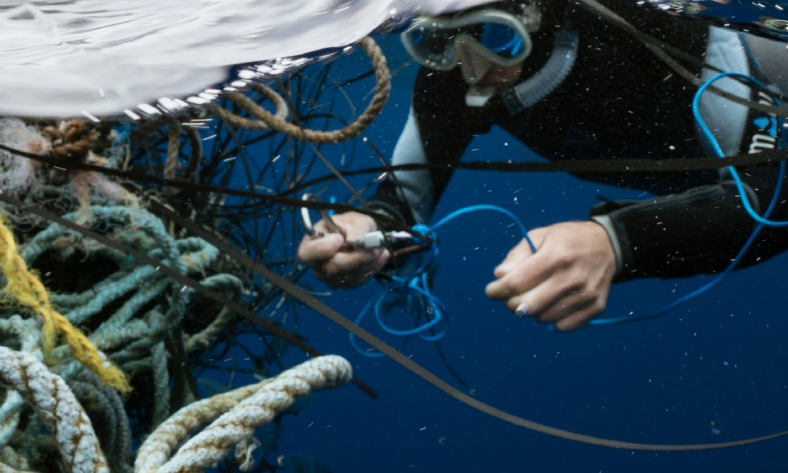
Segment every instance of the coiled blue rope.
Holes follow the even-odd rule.
[[[446,334],[446,326],[435,334],[435,329],[441,321],[448,323],[445,306],[440,299],[431,293],[428,282],[428,275],[439,252],[435,230],[459,216],[478,211],[493,211],[502,213],[512,219],[518,226],[533,252],[537,252],[535,246],[528,236],[526,227],[514,214],[504,208],[492,205],[482,204],[467,207],[454,211],[430,227],[419,223],[412,228],[416,231],[432,238],[433,242],[417,264],[415,269],[410,270],[407,275],[394,275],[378,296],[370,299],[355,319],[355,323],[360,325],[371,309],[374,313],[375,318],[381,329],[390,335],[406,337],[416,335],[427,341],[438,341]],[[381,314],[381,308],[386,298],[392,295],[405,295],[406,299],[405,311],[412,326],[407,329],[394,329],[385,323]],[[368,357],[379,357],[384,355],[378,352],[362,349],[352,333],[348,335],[352,346],[361,354]],[[426,322],[421,323],[422,316],[426,316]]]
[[[438,246],[433,242],[425,260],[419,265],[414,274],[406,277],[394,276],[389,286],[377,297],[369,300],[356,319],[356,323],[360,324],[369,310],[374,307],[374,311],[377,322],[384,331],[392,335],[405,336],[418,335],[426,340],[438,341],[445,333],[445,328],[437,334],[425,336],[424,331],[433,329],[444,317],[446,310],[442,302],[430,292],[427,280],[427,274],[438,254]],[[758,224],[731,263],[715,279],[653,312],[640,316],[628,316],[591,320],[590,325],[606,325],[645,320],[660,316],[707,291],[723,280],[738,264],[750,248],[765,225],[782,227],[788,225],[788,221],[775,221],[767,219],[776,205],[783,185],[786,168],[786,161],[781,161],[775,191],[763,216],[758,215],[751,205],[739,174],[733,166],[726,166],[735,183],[744,207],[748,213]],[[407,291],[407,312],[412,315],[420,309],[413,309],[413,297],[419,297],[418,307],[431,315],[425,323],[406,330],[394,330],[383,322],[380,312],[380,307],[387,295],[402,291]],[[766,86],[756,79],[739,73],[724,72],[717,75],[702,85],[695,94],[692,105],[693,114],[701,130],[712,146],[718,158],[726,159],[717,141],[701,117],[698,106],[700,98],[707,88],[715,82],[726,77],[739,77],[751,82],[763,89],[768,90]],[[514,214],[503,208],[491,205],[477,205],[460,209],[443,218],[431,227],[420,225],[414,226],[414,230],[434,238],[435,230],[453,219],[468,213],[483,210],[497,211],[508,216],[517,224],[533,252],[536,253],[536,248],[528,236],[528,232],[524,225]],[[372,357],[384,356],[380,353],[362,350],[351,333],[349,334],[351,343],[361,355]],[[779,131],[783,129],[784,117],[779,117],[777,127]],[[781,133],[781,147],[785,149],[785,134]],[[776,99],[772,99],[774,105],[779,105]],[[412,320],[420,320],[417,314]]]

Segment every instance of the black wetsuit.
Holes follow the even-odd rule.
[[[599,18],[599,14],[574,6],[570,12],[546,12],[540,32],[532,35],[533,53],[524,62],[523,80],[543,66],[552,49],[554,31],[564,29],[578,32],[580,41],[577,60],[570,74],[552,94],[524,112],[512,115],[498,98],[479,109],[465,106],[466,85],[458,68],[446,73],[421,68],[413,91],[412,118],[418,133],[399,140],[420,137],[422,159],[430,163],[458,163],[474,135],[487,133],[493,125],[499,125],[548,160],[695,158],[705,156],[690,107],[696,89],[651,53],[638,39]],[[636,202],[609,202],[594,206],[591,215],[606,216],[606,230],[617,243],[618,281],[643,277],[679,277],[721,271],[730,263],[754,229],[755,223],[742,207],[736,187],[724,171],[662,173],[582,173],[578,178],[647,191],[659,197]],[[638,6],[631,0],[606,0],[602,2],[637,26],[641,31],[702,59],[710,33],[707,25],[675,18],[655,10]],[[434,206],[445,189],[453,170],[428,172],[432,198],[426,202],[407,202],[392,180],[383,181],[369,203],[412,224],[418,205]],[[739,170],[749,188],[754,207],[762,213],[772,196],[777,178],[777,166]],[[788,247],[788,233],[783,229],[765,228],[739,266],[750,265],[776,255]],[[752,120],[763,113],[741,110],[739,152],[758,151],[766,148],[751,147],[753,136],[762,132]],[[774,220],[788,219],[788,190],[771,215]],[[433,209],[421,209],[428,216]]]

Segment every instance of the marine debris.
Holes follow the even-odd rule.
[[[264,83],[249,79],[244,89],[230,88],[202,107],[147,108],[147,116],[77,119],[0,119],[0,301],[0,472],[125,472],[152,473],[199,471],[214,466],[221,471],[245,470],[274,471],[283,464],[305,463],[289,451],[276,464],[255,457],[254,429],[268,422],[277,423],[299,396],[350,381],[374,398],[375,391],[351,375],[349,363],[335,356],[324,356],[299,335],[298,306],[308,306],[426,381],[466,405],[511,424],[569,440],[606,447],[653,451],[699,450],[740,446],[788,434],[783,432],[755,438],[708,444],[644,444],[600,438],[547,426],[498,410],[453,386],[326,305],[298,282],[307,270],[296,260],[296,243],[302,235],[296,209],[372,211],[363,207],[362,190],[376,182],[380,169],[358,190],[345,178],[359,144],[368,148],[386,173],[392,169],[363,133],[380,113],[390,92],[389,74],[383,54],[370,38],[359,43],[373,65],[372,73],[348,79],[340,77],[342,59],[326,64],[313,64],[285,79]],[[287,372],[281,358],[287,343],[314,358]],[[345,90],[351,86],[373,95],[360,115]],[[199,385],[216,385],[221,378],[223,384],[208,399]],[[337,189],[350,196],[344,203],[328,203]],[[307,189],[320,200],[305,202],[297,197]],[[329,146],[340,159],[331,162],[323,153]],[[414,232],[391,220],[394,229]],[[210,424],[201,432],[189,438],[203,424]]]
[[[282,278],[297,281],[306,270],[296,261],[294,247],[288,244],[300,231],[292,208],[284,205],[311,174],[300,169],[317,169],[322,146],[337,145],[352,155],[352,145],[342,144],[363,132],[381,111],[390,90],[384,54],[370,38],[359,43],[375,67],[375,94],[361,115],[344,120],[327,105],[343,94],[331,64],[314,65],[269,85],[251,80],[243,90],[228,88],[217,101],[176,111],[151,108],[149,116],[90,119],[0,119],[0,301],[0,471],[75,472],[155,472],[200,471],[218,464],[220,469],[274,471],[275,465],[261,459],[252,435],[257,427],[280,418],[297,399],[315,390],[338,386],[352,378],[349,362],[337,356],[324,356],[301,340],[296,305],[278,286],[249,272],[237,259],[193,232],[193,228],[272,267]],[[285,350],[281,339],[313,355],[310,360],[288,371],[279,359]],[[227,391],[208,397],[195,380],[229,376]],[[211,424],[190,439],[196,428]],[[223,459],[235,457],[237,466]],[[338,175],[344,166],[331,167]]]

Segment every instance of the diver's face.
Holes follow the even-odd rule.
[[[499,90],[508,88],[516,83],[522,71],[522,64],[519,63],[513,66],[505,67],[497,66],[487,59],[487,58],[464,45],[460,44],[457,49],[460,56],[459,66],[461,69],[464,80],[469,85],[489,85],[497,87]]]

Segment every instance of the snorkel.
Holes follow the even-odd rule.
[[[560,30],[555,35],[553,50],[544,66],[529,78],[502,93],[502,101],[511,114],[517,114],[532,106],[546,97],[556,89],[570,73],[577,56],[579,38],[577,33],[568,31]]]
[[[578,54],[579,36],[574,32],[560,28],[554,35],[553,48],[545,64],[536,72],[525,80],[502,92],[502,101],[511,114],[516,114],[521,112],[545,98],[557,88],[570,73]],[[531,3],[521,3],[515,7],[514,15],[524,23],[530,32],[536,32],[541,25],[541,19],[543,11],[540,7],[540,2]],[[531,31],[533,18],[538,19],[535,30]]]

